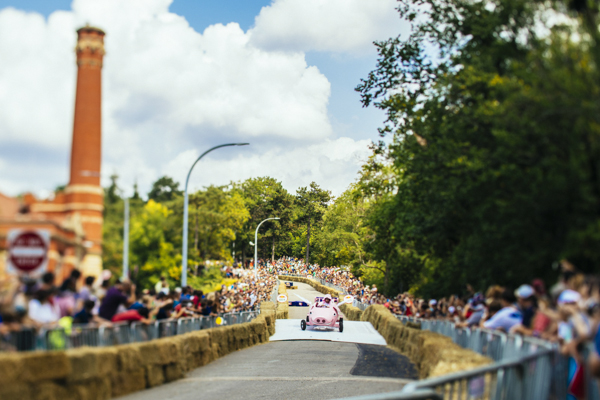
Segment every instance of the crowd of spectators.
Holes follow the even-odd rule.
[[[514,289],[495,285],[480,293],[466,283],[463,293],[436,299],[422,299],[408,292],[386,297],[375,284],[367,285],[345,268],[335,267],[323,268],[315,264],[307,264],[301,259],[285,257],[273,262],[260,261],[257,270],[223,266],[223,274],[236,282],[219,290],[207,293],[188,287],[171,287],[164,276],[151,288],[138,288],[129,280],[115,280],[107,270],[99,277],[82,277],[78,270],[73,270],[67,279],[57,283],[53,273],[49,272],[37,279],[0,279],[0,339],[12,334],[29,330],[34,335],[44,329],[82,324],[90,326],[109,326],[115,323],[134,322],[149,324],[155,321],[197,316],[215,316],[219,314],[254,310],[261,301],[269,300],[280,274],[295,274],[317,278],[337,286],[363,304],[382,304],[394,314],[425,319],[441,319],[453,321],[459,329],[476,327],[535,337],[559,343],[562,351],[577,365],[582,365],[582,350],[585,344],[595,343],[595,350],[589,358],[592,371],[600,376],[600,329],[600,279],[582,274],[568,261],[561,262],[560,279],[548,291],[542,279],[534,279]],[[0,340],[0,350],[11,350],[6,348],[8,342]]]
[[[21,341],[17,347],[33,347],[35,335],[45,330],[59,327],[65,329],[77,324],[90,327],[99,326],[109,327],[116,323],[137,322],[148,324],[156,321],[188,317],[211,316],[233,312],[254,311],[261,302],[270,299],[276,280],[266,269],[261,267],[256,272],[248,270],[223,267],[223,274],[235,280],[230,286],[222,285],[219,290],[207,293],[188,287],[171,287],[163,275],[154,287],[140,289],[128,280],[113,279],[109,271],[104,271],[100,277],[82,277],[80,271],[74,269],[68,278],[59,283],[52,272],[45,273],[39,279],[19,278],[8,278],[0,281],[0,350],[16,350],[14,343],[4,339],[31,332],[29,340]]]
[[[273,264],[279,274],[297,274],[319,278],[337,286],[363,304],[382,304],[394,314],[425,319],[443,319],[452,321],[460,328],[480,328],[535,337],[558,343],[563,354],[568,356],[573,365],[571,378],[577,380],[575,375],[582,372],[584,348],[593,348],[588,361],[595,376],[600,376],[600,279],[596,276],[585,275],[577,271],[574,265],[564,259],[560,264],[560,278],[548,291],[542,279],[534,279],[521,285],[515,289],[494,285],[479,293],[466,283],[463,293],[436,299],[424,299],[407,292],[388,297],[382,294],[375,285],[366,285],[347,269],[337,267],[331,268],[322,268],[317,265],[307,265],[303,261],[286,257]]]

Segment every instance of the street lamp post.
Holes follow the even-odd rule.
[[[182,265],[181,286],[183,287],[187,286],[187,253],[188,231],[188,186],[191,173],[194,167],[198,162],[199,160],[212,151],[222,147],[235,146],[240,146],[249,145],[249,143],[230,143],[226,144],[222,144],[211,148],[200,155],[192,165],[187,175],[185,186],[184,199],[184,208],[183,227],[182,260]]]
[[[268,218],[260,222],[255,231],[255,239],[254,246],[255,250],[254,255],[254,264],[255,280],[257,280],[257,254],[258,242],[257,237],[258,231],[261,225],[265,222],[269,220],[278,220],[281,218]]]
[[[129,266],[128,262],[129,246],[129,198],[125,196],[124,223],[123,234],[124,238],[123,251],[123,274],[122,278],[125,279],[129,278]]]

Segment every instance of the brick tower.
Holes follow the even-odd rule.
[[[101,75],[104,53],[104,30],[87,26],[77,30],[78,38],[76,48],[77,63],[78,67],[74,119],[69,184],[65,190],[65,194],[68,214],[77,214],[85,231],[87,253],[82,263],[81,267],[83,274],[97,275],[101,272],[102,266],[101,253],[102,249],[103,199],[103,190],[100,184],[101,160]]]
[[[59,282],[66,278],[74,267],[80,269],[84,276],[99,276],[102,270],[102,257],[103,190],[100,184],[101,158],[101,74],[104,52],[104,32],[97,28],[86,26],[77,31],[76,59],[78,68],[69,183],[63,190],[57,190],[49,199],[39,200],[27,193],[22,200],[0,196],[0,205],[5,209],[0,215],[0,257],[6,248],[5,239],[7,230],[15,228],[44,229],[51,231],[51,244],[48,253],[48,270],[55,272]],[[3,269],[0,262],[0,276]]]

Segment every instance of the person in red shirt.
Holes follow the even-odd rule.
[[[139,321],[145,324],[149,324],[153,321],[147,317],[149,317],[149,310],[146,308],[139,308],[141,309],[128,310],[115,315],[112,319],[111,322],[132,322]]]

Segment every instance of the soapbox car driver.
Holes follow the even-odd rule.
[[[327,294],[323,299],[320,305],[322,307],[332,307],[333,305],[333,303],[331,295]]]

